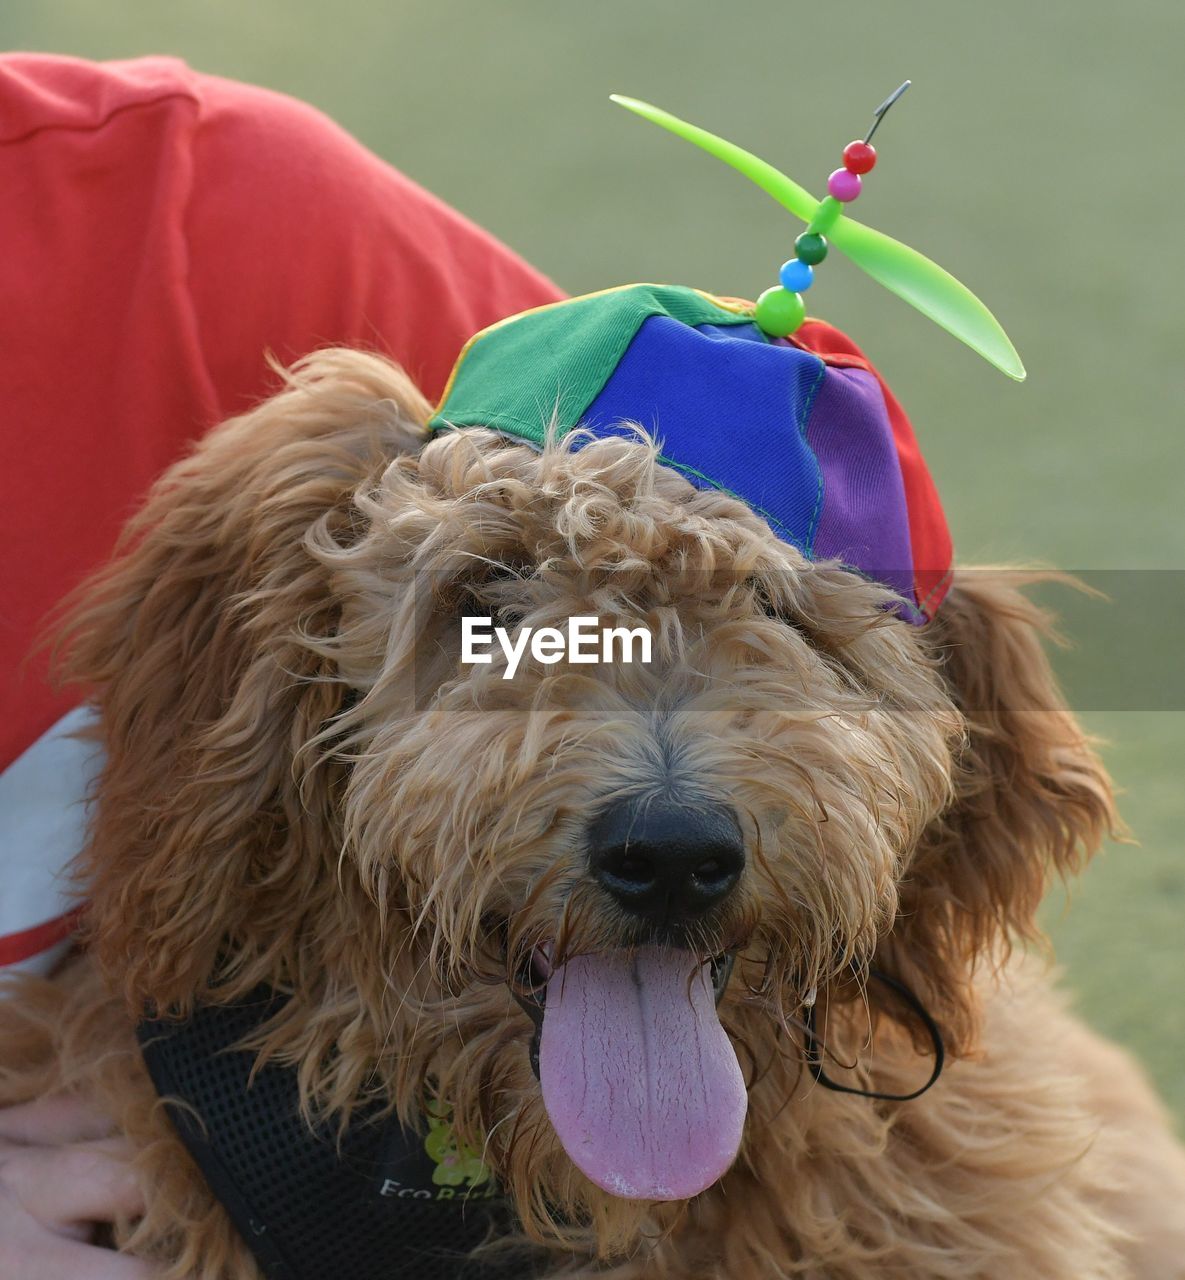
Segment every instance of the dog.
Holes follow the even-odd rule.
[[[65,670],[94,695],[106,757],[81,870],[89,886],[84,949],[54,980],[19,978],[0,1007],[0,1102],[85,1089],[133,1142],[148,1210],[115,1228],[115,1245],[187,1280],[254,1280],[265,1273],[178,1133],[178,1113],[160,1100],[135,1031],[147,1016],[164,1028],[268,990],[284,996],[248,1037],[252,1069],[290,1071],[305,1120],[345,1134],[367,1106],[416,1134],[447,1115],[450,1147],[488,1171],[512,1212],[488,1250],[527,1241],[517,1274],[663,1279],[1162,1280],[1185,1275],[1185,1157],[1139,1068],[1068,1014],[1033,948],[1036,909],[1051,877],[1075,872],[1118,822],[1104,766],[1059,694],[1040,640],[1049,623],[1008,570],[958,570],[940,612],[920,628],[897,616],[891,589],[836,563],[810,562],[737,497],[691,486],[645,435],[527,445],[483,429],[427,434],[429,407],[404,373],[380,357],[341,349],[307,358],[272,400],[215,430],[164,477],[73,614],[64,640]],[[541,629],[584,615],[652,634],[650,662],[579,665],[460,663],[462,617]]]

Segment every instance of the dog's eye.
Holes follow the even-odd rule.
[[[756,578],[748,584],[753,594],[754,601],[769,618],[776,620],[795,630],[801,631],[805,630],[802,620],[774,598],[765,582]]]
[[[475,613],[491,616],[502,626],[516,626],[524,612],[524,583],[530,580],[535,566],[521,559],[493,562],[483,562],[475,572],[454,584],[454,599],[459,613],[463,615]]]
[[[507,561],[500,561],[489,564],[482,580],[487,584],[517,583],[531,577],[535,567],[526,560],[515,559]]]

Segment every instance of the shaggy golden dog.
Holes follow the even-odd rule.
[[[836,566],[809,564],[739,500],[690,487],[642,437],[533,450],[479,429],[425,437],[428,407],[401,371],[373,356],[331,350],[302,363],[276,398],[214,432],[162,480],[113,561],[90,586],[67,634],[68,672],[94,691],[107,756],[82,869],[89,887],[86,952],[52,982],[25,978],[0,1006],[0,1101],[77,1088],[97,1098],[137,1147],[148,1212],[116,1229],[118,1247],[161,1262],[168,1277],[245,1280],[262,1274],[180,1141],[145,1069],[134,1031],[146,1009],[176,1017],[268,986],[291,997],[252,1041],[265,1061],[294,1064],[308,1114],[348,1121],[361,1101],[388,1106],[414,1127],[432,1098],[448,1100],[458,1142],[483,1154],[547,1274],[626,1278],[873,1280],[1164,1280],[1185,1275],[1185,1160],[1138,1068],[1067,1015],[1034,965],[1012,959],[1052,875],[1074,871],[1116,822],[1106,773],[1057,691],[1039,639],[1046,620],[1003,571],[961,571],[936,621],[915,629],[893,615],[889,590]],[[732,1167],[700,1195],[612,1195],[570,1159],[537,1080],[533,1023],[551,975],[580,961],[662,966],[681,952],[688,985],[710,974],[720,1022],[742,1068],[748,1107]],[[730,819],[699,868],[707,903],[682,929],[655,930],[629,908],[631,863],[597,863],[595,824],[631,805]],[[581,615],[652,630],[651,662],[595,666],[461,665],[459,616],[468,612],[538,628]],[[932,1070],[931,1041],[916,1014],[875,972],[905,984],[941,1027],[949,1063],[935,1087],[904,1103],[825,1090],[810,1067],[875,1094],[912,1094]],[[701,991],[679,1017],[713,1033],[716,1015]]]

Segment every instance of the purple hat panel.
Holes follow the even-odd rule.
[[[913,600],[914,572],[907,505],[895,439],[882,392],[875,376],[861,369],[829,367],[814,400],[806,431],[806,440],[819,463],[823,477],[824,500],[813,546],[815,559],[836,558],[895,589],[907,599]]]

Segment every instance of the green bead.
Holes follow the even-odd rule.
[[[805,303],[799,294],[791,292],[780,286],[774,286],[763,292],[756,303],[755,316],[756,323],[763,332],[772,337],[784,337],[795,331],[803,321],[805,314]]]
[[[828,251],[828,245],[823,236],[814,233],[804,232],[798,236],[795,242],[795,252],[798,259],[812,266],[819,264],[826,258]]]

